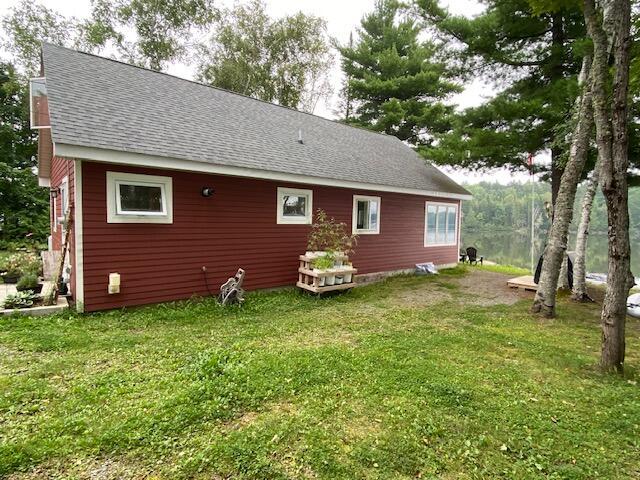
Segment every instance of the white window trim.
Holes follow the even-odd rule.
[[[169,224],[173,223],[173,204],[172,177],[147,175],[108,171],[106,175],[107,187],[107,223],[150,223]],[[148,186],[156,186],[161,188],[163,212],[122,212],[120,203],[119,188],[120,184]]]
[[[33,77],[29,79],[29,113],[30,129],[50,129],[51,127],[50,125],[44,126],[34,126],[33,105],[33,97],[31,89],[32,82],[37,81],[44,81],[46,88],[46,77]],[[48,92],[47,95],[48,97]]]
[[[353,198],[352,223],[352,233],[360,235],[365,234],[380,234],[381,214],[381,197],[376,196],[354,195]],[[376,225],[376,229],[357,229],[357,205],[358,201],[373,201],[377,202],[378,206],[378,216]]]
[[[300,189],[284,187],[277,187],[277,224],[312,224],[313,200],[313,190],[305,189]],[[285,216],[283,215],[284,197],[285,195],[296,196],[307,196],[308,200],[306,203],[306,211],[304,217],[297,217]]]
[[[56,221],[55,223],[61,225],[61,233],[63,240],[65,235],[65,227],[64,223],[66,214],[65,207],[65,203],[68,210],[69,204],[69,193],[68,176],[65,176],[60,183],[59,188],[60,205],[61,209],[61,214],[56,217]]]
[[[454,246],[459,244],[460,221],[459,214],[459,205],[456,203],[454,203],[428,201],[425,202],[424,219],[424,247],[431,247]],[[427,220],[428,208],[430,206],[436,206],[455,207],[456,231],[454,237],[454,241],[449,243],[427,243],[428,218]],[[437,216],[436,218],[436,231],[437,229]],[[436,232],[436,238],[437,236],[437,230]],[[446,232],[445,235],[446,238]]]

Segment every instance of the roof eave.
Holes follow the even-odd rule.
[[[60,143],[55,143],[55,156],[132,166],[195,172],[296,183],[305,184],[327,186],[360,190],[390,192],[462,200],[468,200],[473,197],[469,194],[425,190],[386,185],[382,185],[297,174],[233,166],[214,164],[198,161],[99,148]]]

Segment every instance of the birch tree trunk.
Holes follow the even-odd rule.
[[[574,263],[572,299],[580,302],[593,301],[588,294],[586,286],[586,255],[592,207],[599,184],[600,172],[600,163],[597,162],[590,179],[588,180],[581,207],[581,216],[577,234],[575,252],[575,259]]]
[[[629,290],[634,284],[630,269],[630,252],[627,173],[628,167],[628,87],[631,39],[630,34],[630,17],[631,9],[629,0],[607,0],[602,2],[602,10],[597,9],[593,0],[584,0],[584,12],[588,33],[594,43],[594,53],[592,83],[596,136],[601,172],[602,190],[606,200],[608,215],[608,272],[607,287],[601,317],[602,331],[601,366],[604,370],[622,372],[624,364],[625,344],[626,301]],[[612,46],[613,62],[613,75],[609,76],[609,42]]]
[[[583,60],[579,81],[583,88],[582,94],[576,103],[577,107],[575,115],[576,120],[568,160],[561,178],[558,194],[554,208],[553,219],[543,257],[543,263],[538,287],[532,307],[532,312],[549,318],[555,316],[555,308],[559,275],[567,248],[569,227],[573,216],[573,208],[577,187],[586,161],[593,122],[593,114],[590,78],[591,58],[588,54]]]

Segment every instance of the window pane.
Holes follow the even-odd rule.
[[[372,230],[377,230],[378,220],[378,202],[376,201],[369,201],[369,211],[370,209],[369,216],[370,221],[369,224],[369,228]]]
[[[294,217],[306,217],[306,196],[285,195],[283,199],[283,216]]]
[[[434,244],[436,237],[436,219],[437,207],[428,204],[427,211],[427,244]]]
[[[153,186],[135,185],[119,184],[120,202],[122,211],[149,212],[163,213],[162,198],[162,188],[159,186]]]
[[[446,219],[446,207],[438,206],[437,209],[437,222],[436,241],[438,244],[445,243]]]
[[[370,222],[369,211],[370,202],[362,200],[357,200],[357,223],[356,227],[360,230],[367,230],[370,228],[369,223]]]
[[[456,207],[448,207],[447,210],[447,226],[446,243],[456,243]]]

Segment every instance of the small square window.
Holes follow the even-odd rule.
[[[352,232],[356,234],[378,234],[380,230],[380,197],[354,195],[353,205]]]
[[[277,224],[311,224],[312,208],[312,190],[286,188],[280,187],[277,190]]]
[[[107,172],[107,217],[108,223],[172,223],[172,177],[166,177],[115,172]]]

